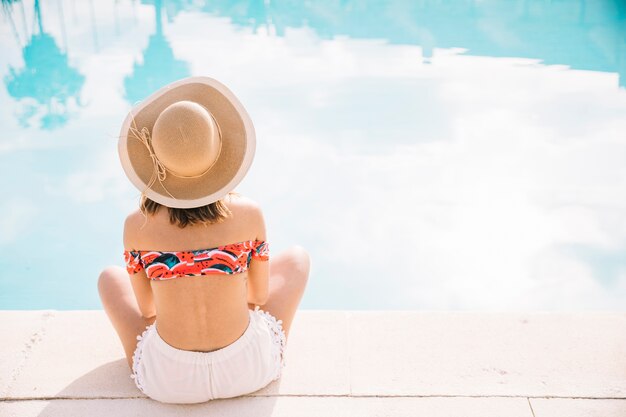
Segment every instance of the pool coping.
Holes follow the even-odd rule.
[[[65,311],[49,310],[0,310],[0,323],[4,336],[0,341],[2,360],[0,366],[0,416],[111,415],[139,415],[149,411],[150,415],[198,415],[209,412],[219,415],[321,415],[414,415],[418,411],[431,415],[451,416],[463,409],[464,416],[625,416],[626,409],[626,312],[516,312],[300,310],[295,319],[287,346],[286,365],[281,379],[248,396],[194,405],[166,405],[146,398],[134,385],[119,341],[104,312],[100,310]]]

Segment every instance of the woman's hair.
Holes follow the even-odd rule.
[[[221,199],[208,205],[189,209],[166,207],[168,210],[170,223],[184,229],[187,225],[201,224],[205,225],[220,222],[231,216],[231,212]],[[152,215],[156,214],[163,205],[154,201],[143,194],[140,205],[140,209],[146,218],[148,214]],[[228,194],[235,194],[234,191]]]

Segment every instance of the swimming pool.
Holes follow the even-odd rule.
[[[238,190],[263,204],[273,252],[298,242],[309,250],[313,259],[312,276],[301,308],[339,309],[624,310],[626,301],[626,8],[621,1],[403,1],[376,2],[216,1],[86,1],[3,1],[1,30],[0,159],[5,196],[0,204],[0,309],[100,309],[95,283],[100,270],[110,263],[122,264],[121,230],[125,214],[137,205],[139,195],[123,174],[116,153],[116,136],[129,107],[163,84],[190,75],[207,75],[221,80],[239,96],[255,122],[258,141],[255,163]]]

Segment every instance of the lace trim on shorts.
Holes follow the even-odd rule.
[[[138,343],[133,355],[132,373],[130,377],[134,380],[137,387],[141,392],[147,395],[144,388],[143,384],[137,372],[138,367],[141,357],[143,349],[143,345],[145,341],[145,337],[147,333],[154,324],[148,325],[141,335],[137,336]]]
[[[282,327],[282,320],[278,320],[268,312],[263,310],[257,305],[254,311],[262,314],[268,322],[270,326],[270,330],[272,331],[272,338],[274,345],[274,363],[280,362],[280,366],[278,368],[277,373],[273,379],[276,380],[280,378],[282,374],[282,370],[286,364],[285,359],[286,337],[284,330]]]

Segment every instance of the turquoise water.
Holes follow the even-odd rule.
[[[273,252],[299,242],[313,257],[312,277],[301,307],[327,309],[624,310],[626,303],[626,5],[620,1],[315,1],[57,1],[2,1],[0,76],[0,159],[4,197],[0,203],[0,309],[100,309],[95,283],[100,270],[108,264],[122,264],[121,226],[125,215],[137,205],[139,194],[124,176],[116,156],[116,137],[127,110],[162,84],[190,75],[207,75],[221,80],[239,96],[255,122],[258,140],[256,162],[238,190],[263,204]]]

